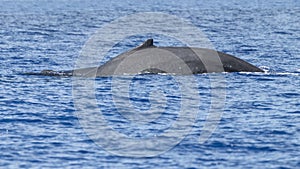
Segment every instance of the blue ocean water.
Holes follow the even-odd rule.
[[[0,115],[0,168],[170,168],[300,168],[300,67],[299,63],[300,55],[300,4],[298,0],[278,1],[208,1],[142,1],[102,1],[90,0],[83,2],[75,0],[42,1],[8,1],[2,0],[0,4]],[[72,69],[85,42],[102,26],[120,17],[138,12],[162,12],[186,19],[202,30],[217,50],[232,54],[265,69],[267,73],[233,73],[223,74],[226,81],[226,97],[221,119],[213,133],[205,143],[200,144],[198,140],[211,104],[211,92],[209,75],[198,75],[194,77],[198,83],[197,89],[200,96],[196,122],[186,137],[168,151],[153,157],[129,157],[112,154],[97,144],[88,136],[79,120],[74,103],[74,90],[72,86],[73,78],[61,77],[27,76],[21,73],[28,72],[37,72],[44,69],[63,70]],[[155,123],[145,124],[131,124],[120,117],[114,105],[110,88],[112,78],[100,78],[95,80],[97,103],[109,124],[117,131],[133,138],[152,138],[162,133],[176,121],[182,95],[172,77],[159,75],[155,76],[139,75],[130,84],[129,103],[142,112],[150,108],[151,92],[159,90],[165,96],[166,110]],[[111,57],[134,47],[146,39],[140,35],[125,40],[111,50]],[[157,46],[176,46],[175,41],[155,35]],[[118,97],[119,105],[126,105],[127,97]],[[195,105],[191,104],[189,108],[194,109]]]

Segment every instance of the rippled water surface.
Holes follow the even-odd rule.
[[[168,1],[158,2],[146,1],[142,3],[135,1],[96,1],[90,0],[85,2],[60,0],[56,1],[4,1],[0,5],[0,143],[0,168],[186,168],[300,168],[300,67],[299,63],[300,55],[300,7],[298,1],[234,1]],[[175,140],[151,149],[154,153],[164,148],[170,148],[152,157],[129,157],[121,150],[126,149],[144,153],[145,149],[126,144],[103,143],[110,137],[103,132],[96,135],[101,142],[93,141],[77,110],[82,107],[76,105],[77,97],[87,93],[74,87],[74,79],[66,77],[27,76],[23,72],[37,72],[44,69],[63,70],[72,69],[84,44],[97,29],[119,17],[146,11],[167,13],[186,19],[202,30],[217,50],[232,54],[266,70],[266,73],[229,73],[210,76],[206,74],[186,77],[175,77],[167,75],[138,75],[134,77],[102,78],[83,80],[82,85],[92,80],[94,94],[92,99],[95,107],[86,107],[97,114],[89,114],[91,124],[98,124],[100,112],[108,127],[134,140],[153,139],[153,144],[182,117],[195,121],[184,123],[184,129],[190,129],[186,136],[181,138],[177,143],[176,134],[172,133],[166,137]],[[215,98],[214,89],[225,91],[223,100],[216,105],[224,105],[221,118],[212,134],[205,143],[199,144],[199,138],[205,134],[204,128]],[[138,45],[152,34],[138,35],[130,37],[115,45],[102,62]],[[180,46],[173,38],[154,34],[156,46]],[[226,81],[219,86],[212,87],[212,76],[218,76]],[[196,116],[180,116],[181,107]],[[128,86],[128,93],[122,89],[123,85]],[[128,113],[127,109],[134,110],[136,114]],[[124,155],[117,154],[112,150],[117,150]],[[111,151],[106,151],[108,146],[112,147]]]

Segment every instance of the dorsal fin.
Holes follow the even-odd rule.
[[[153,43],[153,39],[149,39],[147,40],[141,44],[141,45],[136,48],[137,49],[145,48],[149,47],[153,47],[154,46]]]

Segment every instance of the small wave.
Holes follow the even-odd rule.
[[[271,68],[270,70],[270,67],[266,66],[260,66],[259,68],[261,69],[266,73],[270,72]]]
[[[245,72],[241,72],[239,73],[246,74],[250,74],[265,75],[281,75],[288,76],[286,75],[299,76],[300,74],[300,69],[295,70],[297,71],[289,72],[277,72],[269,67],[267,66],[260,66],[259,68],[263,70],[264,72],[265,73]]]
[[[238,74],[251,75],[264,75],[269,73],[267,72],[237,72]]]
[[[263,74],[262,72],[238,72],[238,74],[251,75],[259,75],[257,76],[263,75],[261,76],[270,75],[285,76],[300,76],[300,72],[279,72],[269,71],[262,69],[264,70]]]
[[[289,32],[280,31],[276,31],[273,33],[283,35],[293,35],[293,34]]]
[[[284,76],[300,76],[300,73],[290,72],[267,72],[263,74],[267,75],[271,75]]]
[[[279,72],[281,73],[276,73],[274,74],[281,75],[289,75],[296,76],[300,76],[300,71],[299,73],[295,72]]]

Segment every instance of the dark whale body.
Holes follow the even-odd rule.
[[[39,73],[26,73],[32,75],[61,76],[95,76],[99,77],[106,76],[133,74],[157,74],[162,73],[180,75],[199,74],[203,73],[236,72],[263,72],[263,70],[245,61],[234,56],[210,49],[187,47],[157,47],[153,45],[153,39],[149,39],[141,45],[131,50],[121,54],[102,65],[98,67],[94,67],[64,71],[60,71],[44,70]]]

